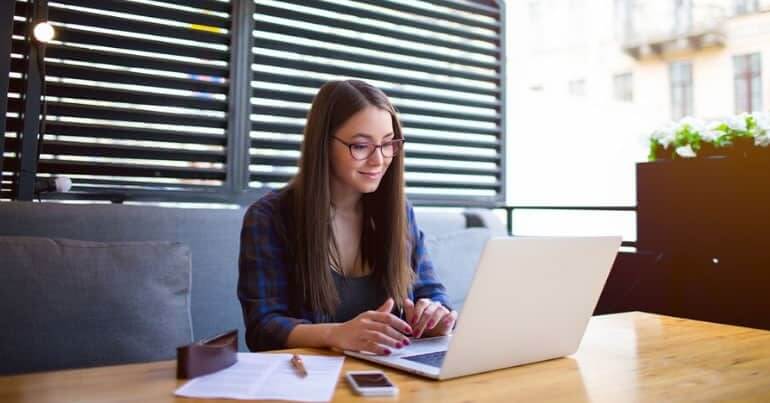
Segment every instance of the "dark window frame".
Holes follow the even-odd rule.
[[[669,76],[672,120],[677,120],[694,113],[694,99],[693,94],[694,90],[693,69],[693,65],[691,61],[676,61],[669,64]]]
[[[738,55],[733,56],[733,65],[734,75],[733,79],[734,85],[734,91],[735,109],[736,113],[762,111],[762,66],[761,53],[754,53]],[[755,86],[759,89],[758,94],[754,90]],[[741,93],[745,94],[745,98],[740,97]]]

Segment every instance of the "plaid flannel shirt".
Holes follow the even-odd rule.
[[[257,351],[286,348],[288,335],[296,325],[325,322],[329,320],[318,313],[303,309],[290,307],[289,290],[296,285],[290,283],[288,256],[287,247],[279,237],[275,221],[284,222],[279,205],[280,192],[270,192],[249,207],[245,214],[241,234],[238,287],[237,292],[242,308],[246,331],[246,341],[250,350]],[[424,245],[424,234],[416,225],[413,208],[407,203],[408,229],[413,240],[411,262],[416,274],[416,280],[408,295],[413,299],[428,298],[449,307],[445,288],[437,277]]]

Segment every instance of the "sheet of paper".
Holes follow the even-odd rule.
[[[299,401],[331,401],[344,360],[343,356],[323,356],[301,355],[308,375],[302,378],[290,363],[291,354],[253,353],[238,353],[238,361],[232,366],[223,370],[191,380],[176,390],[175,395],[194,398],[268,399]]]

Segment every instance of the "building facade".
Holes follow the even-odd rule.
[[[770,70],[770,0],[531,0],[528,4],[529,46],[527,75],[528,91],[554,97],[581,97],[590,102],[618,102],[630,105],[634,114],[640,115],[654,127],[690,114],[706,119],[718,118],[737,113],[767,110],[770,106],[770,79],[766,76]]]

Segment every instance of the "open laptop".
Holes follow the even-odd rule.
[[[452,336],[410,340],[412,345],[395,351],[389,356],[381,356],[365,353],[346,351],[345,354],[435,379],[446,379],[562,357],[576,352],[595,307],[621,243],[621,237],[558,237],[526,238],[510,237],[488,239],[478,263],[474,277]]]

